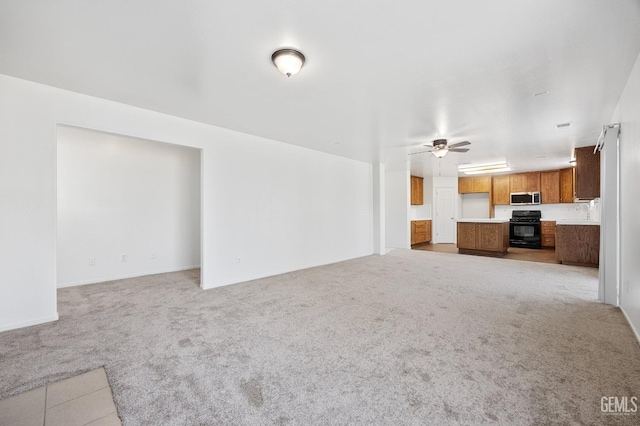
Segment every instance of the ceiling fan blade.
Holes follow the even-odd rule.
[[[468,145],[472,144],[468,141],[464,141],[456,143],[448,146],[451,148],[455,148]]]
[[[407,154],[409,155],[413,155],[425,153],[430,153],[434,151],[432,150],[424,150],[426,151],[422,151],[411,153]]]
[[[454,152],[467,152],[471,149],[467,148],[451,148],[453,149],[449,149],[449,151]]]

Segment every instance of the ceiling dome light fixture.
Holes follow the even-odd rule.
[[[272,54],[272,61],[278,70],[283,74],[289,77],[298,73],[305,62],[305,56],[299,51],[292,49],[279,49]]]

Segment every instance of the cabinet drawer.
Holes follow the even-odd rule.
[[[543,235],[541,239],[541,246],[544,247],[555,247],[555,236],[551,236]]]
[[[415,225],[415,232],[418,233],[426,233],[427,231],[427,226],[426,222],[416,222]]]
[[[424,233],[417,233],[416,232],[414,242],[415,240],[415,244],[424,243],[429,241],[427,233],[426,232]]]
[[[553,222],[542,222],[541,225],[541,234],[544,235],[555,235],[556,229],[556,223],[555,221]]]

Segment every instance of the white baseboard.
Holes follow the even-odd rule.
[[[52,315],[19,322],[15,323],[0,325],[0,332],[21,328],[36,325],[54,321],[56,321],[59,319],[57,311],[54,316]]]
[[[122,275],[114,276],[110,276],[102,277],[84,281],[79,281],[68,283],[58,284],[57,288],[64,288],[85,285],[93,284],[110,281],[139,277],[143,276],[175,272],[193,269],[200,268],[200,265],[191,265],[183,267],[159,270],[145,271]]]
[[[633,324],[623,308],[620,305],[620,310],[622,311],[623,315],[627,321],[631,329],[634,334],[639,345],[640,345],[640,334]]]

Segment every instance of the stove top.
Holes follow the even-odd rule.
[[[514,210],[511,217],[510,222],[529,223],[541,222],[541,210]]]

